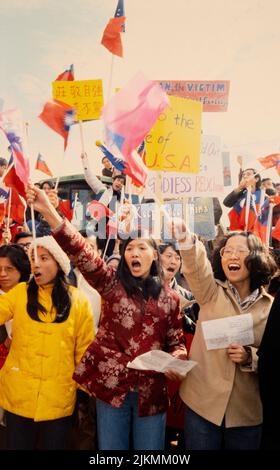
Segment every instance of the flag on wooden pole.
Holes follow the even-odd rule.
[[[53,175],[47,164],[41,154],[39,152],[37,159],[35,169],[36,169],[48,175],[48,176],[53,177]]]

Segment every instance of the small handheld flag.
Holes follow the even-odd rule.
[[[57,100],[51,100],[45,104],[43,110],[39,116],[39,117],[45,124],[64,138],[64,150],[66,150],[68,140],[68,136],[70,127],[74,122],[75,111],[72,107],[65,103],[61,102]]]
[[[60,74],[58,76],[55,80],[56,81],[73,81],[74,79],[74,67],[72,63],[70,66],[70,67]]]
[[[125,17],[124,4],[124,0],[118,0],[118,2],[115,13],[114,17]],[[125,21],[122,26],[122,32],[125,32]]]
[[[280,176],[280,153],[275,153],[277,154],[271,154],[265,157],[262,157],[258,159],[262,166],[267,169],[275,167],[276,170],[279,176]]]
[[[100,141],[96,141],[96,146],[99,147],[102,152],[103,152],[104,156],[108,158],[108,159],[116,169],[123,172],[125,169],[125,164],[124,160],[113,155]]]
[[[124,5],[124,0],[118,0],[118,2],[115,13],[114,18],[110,19],[103,33],[101,44],[111,52],[111,53],[120,57],[123,57],[123,50],[121,37],[120,33],[125,31],[125,26]]]
[[[50,176],[51,177],[53,177],[53,175],[51,171],[45,161],[41,154],[39,152],[37,159],[35,169],[36,169]]]

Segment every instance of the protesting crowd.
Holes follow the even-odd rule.
[[[63,156],[60,171],[62,177],[70,129],[75,125],[80,133],[80,166],[89,201],[72,188],[66,198],[61,189],[61,178],[54,176],[40,153],[35,167],[49,177],[34,184],[30,171],[30,156],[23,141],[29,139],[27,125],[22,133],[14,109],[0,111],[0,169],[0,448],[9,450],[178,451],[280,449],[280,409],[276,382],[279,345],[278,335],[280,292],[280,182],[280,154],[272,153],[255,161],[256,165],[246,167],[241,156],[236,157],[241,169],[234,185],[229,163],[222,166],[219,138],[203,135],[201,116],[203,111],[226,111],[230,81],[201,82],[199,88],[208,91],[204,97],[189,99],[190,82],[179,81],[179,96],[171,83],[149,80],[140,72],[103,105],[102,80],[75,81],[73,64],[53,81],[53,99],[45,102],[39,121],[63,138]],[[113,55],[123,56],[121,37],[125,24],[123,1],[119,0],[115,16],[105,28],[102,43]],[[103,119],[103,141],[95,141],[85,141],[83,122]],[[278,171],[274,181],[264,173],[269,168]],[[221,90],[221,102],[214,101]],[[103,170],[96,171],[97,159]],[[80,100],[83,91],[87,102]],[[71,99],[63,101],[68,92]]]
[[[33,209],[35,238],[30,219],[14,233],[5,223],[0,250],[0,275],[1,363],[0,382],[1,427],[5,432],[8,449],[41,449],[161,450],[170,448],[172,439],[182,449],[197,450],[278,448],[279,434],[277,423],[278,411],[273,362],[277,356],[277,297],[273,298],[277,291],[277,239],[271,239],[275,249],[267,247],[254,228],[258,222],[241,204],[247,193],[263,193],[264,203],[277,195],[274,183],[268,187],[253,168],[241,172],[239,186],[225,198],[224,205],[231,208],[229,229],[210,244],[190,231],[184,220],[177,218],[170,219],[172,239],[155,240],[141,232],[141,220],[137,227],[132,222],[131,211],[121,212],[126,223],[117,234],[108,236],[109,217],[103,213],[106,234],[103,241],[99,236],[82,237],[60,210],[58,193],[51,183],[38,185],[28,183],[26,217]],[[253,340],[249,344],[235,341],[225,347],[209,347],[204,329],[204,323],[215,320],[239,317],[251,315]],[[112,185],[105,186],[91,171],[85,155],[81,154],[86,180],[98,198],[100,206],[117,213],[120,206],[131,207],[129,200],[121,201],[126,178],[122,173],[112,176]],[[129,368],[128,363],[139,356],[152,350],[161,350],[183,361],[195,361],[195,366],[185,375],[171,368],[163,372]],[[277,204],[273,204],[275,211],[273,226],[277,225]],[[96,228],[102,220],[96,216]],[[171,409],[175,399],[177,403],[175,411]]]

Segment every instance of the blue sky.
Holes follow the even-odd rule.
[[[266,153],[277,151],[280,147],[279,124],[279,55],[280,33],[279,26],[280,6],[277,0],[173,0],[124,0],[127,19],[126,33],[123,37],[125,57],[114,61],[113,86],[121,86],[140,69],[151,79],[217,80],[226,79],[231,81],[228,113],[204,113],[203,118],[203,129],[206,134],[220,135],[225,148],[231,150],[233,156],[242,152],[249,162]],[[37,117],[45,101],[51,97],[51,82],[66,68],[74,62],[76,79],[89,79],[102,78],[104,82],[104,93],[106,98],[111,56],[100,44],[101,35],[108,20],[114,13],[118,0],[0,0],[0,40],[2,45],[0,75],[0,97],[5,100],[5,109],[15,105],[21,108],[25,119],[29,123],[30,133],[29,150],[31,162],[35,161],[39,150],[56,171],[81,172],[81,165],[79,161],[80,144],[78,130],[71,131],[66,165],[61,170],[62,139],[40,122]],[[100,123],[89,123],[84,125],[87,150],[94,162],[97,172],[100,165],[94,160],[96,151],[92,142],[101,137]],[[6,150],[2,139],[0,143],[0,154]]]

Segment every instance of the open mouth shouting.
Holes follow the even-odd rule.
[[[230,263],[228,266],[229,271],[239,271],[241,267],[239,263]]]
[[[42,279],[42,273],[40,271],[36,271],[33,273],[34,277],[34,278],[36,282],[40,282],[41,277]]]
[[[141,272],[141,264],[139,260],[133,260],[131,263],[131,270],[132,274],[136,274]]]

